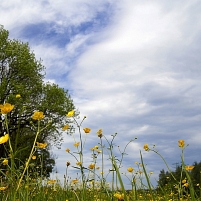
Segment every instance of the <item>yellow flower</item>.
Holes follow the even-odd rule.
[[[78,179],[75,179],[71,181],[74,185],[75,184],[78,183]]]
[[[154,173],[152,172],[150,172],[150,175]]]
[[[1,137],[0,138],[0,144],[6,143],[8,141],[9,137],[9,135],[7,134]]]
[[[67,147],[66,152],[68,152],[69,154],[70,150],[69,147],[68,149]]]
[[[5,165],[3,166],[8,165],[8,160],[6,159],[5,158],[2,162],[2,164]]]
[[[3,191],[8,188],[6,187],[0,187],[0,191]]]
[[[95,151],[99,154],[103,152],[101,150],[97,150]]]
[[[85,133],[90,133],[91,129],[89,128],[85,128],[83,129]]]
[[[36,156],[33,155],[32,158],[34,161],[36,158]]]
[[[100,147],[97,145],[93,147],[96,149],[98,149]]]
[[[183,140],[178,140],[178,146],[182,148],[185,146],[185,141]]]
[[[101,138],[103,134],[102,133],[102,129],[100,129],[96,132],[99,138]]]
[[[186,179],[185,179],[181,181],[183,182],[181,183],[186,183]]]
[[[62,128],[63,131],[67,130],[70,126],[68,124],[66,125]]]
[[[1,112],[2,114],[6,114],[12,111],[14,107],[14,105],[12,105],[9,103],[5,103],[4,105],[0,105]]]
[[[32,114],[32,119],[36,120],[40,120],[44,118],[43,112],[35,111],[37,112],[34,112],[33,116]]]
[[[144,150],[147,151],[149,150],[148,144],[144,144]]]
[[[78,161],[79,162],[76,162],[77,167],[78,166],[81,166],[82,163]]]
[[[68,117],[72,117],[74,114],[74,110],[73,110],[67,113],[69,114],[65,115]]]
[[[45,148],[47,145],[47,143],[43,143],[35,142],[37,143],[37,147],[41,149]]]
[[[191,171],[194,167],[195,166],[185,166],[185,168],[187,171]]]
[[[133,172],[134,169],[132,167],[128,167],[127,170],[129,172]]]
[[[75,145],[73,146],[78,147],[80,143],[80,142],[78,142],[73,144]]]
[[[20,94],[16,94],[16,98],[21,98],[21,95]]]
[[[46,183],[48,184],[52,184],[56,183],[56,180],[50,180]]]
[[[189,185],[190,184],[187,183],[183,184],[183,187],[188,187]]]
[[[116,193],[115,192],[114,197],[115,197],[119,200],[123,200],[122,201],[124,200],[124,194]]]
[[[95,168],[95,164],[91,163],[88,167],[90,169],[94,169]]]

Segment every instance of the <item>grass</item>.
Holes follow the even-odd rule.
[[[138,168],[128,167],[127,172],[122,172],[123,160],[126,153],[126,149],[130,143],[138,139],[129,140],[122,152],[119,147],[116,147],[114,142],[117,134],[112,135],[110,142],[100,129],[96,132],[97,136],[97,145],[91,148],[91,163],[87,165],[85,163],[84,149],[87,141],[87,136],[91,131],[90,127],[82,129],[82,124],[86,117],[83,118],[79,124],[73,110],[68,113],[66,118],[70,118],[74,126],[77,130],[68,137],[74,138],[74,150],[66,149],[66,151],[74,160],[75,166],[71,165],[72,161],[66,162],[66,171],[64,177],[64,182],[62,183],[56,178],[54,179],[44,178],[42,174],[42,169],[34,163],[36,158],[34,154],[36,150],[46,148],[47,144],[37,142],[37,139],[41,132],[48,127],[48,125],[44,128],[40,128],[40,123],[44,117],[42,112],[35,112],[32,117],[37,123],[37,130],[32,148],[28,159],[17,169],[15,163],[16,161],[9,135],[9,127],[7,118],[7,114],[12,111],[13,106],[9,104],[5,104],[0,108],[5,120],[4,123],[8,134],[0,137],[0,144],[7,145],[9,154],[7,158],[0,158],[3,167],[0,171],[1,178],[0,183],[0,200],[5,201],[45,201],[49,200],[64,201],[126,201],[143,200],[156,201],[191,200],[196,201],[201,200],[200,195],[195,194],[195,188],[192,183],[190,175],[191,167],[185,165],[184,149],[187,148],[183,140],[178,140],[178,145],[181,150],[182,174],[186,175],[185,183],[182,179],[177,180],[172,173],[168,165],[163,157],[155,148],[151,149],[146,143],[143,150],[156,153],[164,162],[175,181],[175,184],[169,184],[165,187],[159,186],[156,188],[151,184],[151,179],[152,172],[148,173],[144,162],[142,153],[140,152],[141,161],[134,163]],[[69,168],[74,168],[77,172],[77,178],[72,178],[68,174]],[[106,161],[110,161],[111,167],[106,175],[105,171],[105,165]],[[125,177],[130,184],[129,191],[125,186]],[[66,131],[72,127],[66,124],[61,130]],[[114,148],[118,148],[119,154],[115,154]],[[43,160],[41,155],[40,161],[42,168]]]

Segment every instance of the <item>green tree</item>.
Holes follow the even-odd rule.
[[[16,157],[23,161],[27,158],[34,139],[36,130],[33,125],[36,123],[31,118],[34,111],[38,110],[44,112],[45,117],[41,123],[41,127],[50,124],[42,133],[39,137],[38,141],[42,142],[46,142],[50,145],[54,145],[59,146],[62,140],[62,134],[61,127],[68,123],[65,115],[74,108],[73,102],[67,90],[64,89],[55,84],[47,83],[43,83],[45,69],[40,60],[36,60],[34,53],[30,51],[28,43],[24,43],[18,40],[13,40],[9,39],[9,32],[2,26],[0,26],[0,104],[9,103],[15,105],[14,110],[8,114],[9,128],[9,133],[11,137],[14,151],[16,153]],[[51,154],[46,153],[43,161],[48,161],[48,172],[51,172],[55,161],[51,159]],[[4,116],[0,114],[0,137],[6,133],[6,129],[4,123]],[[4,146],[0,145],[0,158],[5,157],[9,154],[4,150]],[[21,95],[21,97],[16,97],[17,93]]]

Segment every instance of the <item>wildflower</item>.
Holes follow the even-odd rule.
[[[36,120],[40,120],[44,118],[43,112],[35,111],[37,112],[34,112],[33,116],[32,114],[32,119]]]
[[[68,149],[67,147],[66,152],[68,152],[69,154],[70,150],[69,147]]]
[[[95,164],[91,163],[88,167],[90,169],[94,169],[95,168]]]
[[[50,180],[46,183],[48,184],[52,184],[56,183],[56,180]]]
[[[185,166],[185,168],[187,171],[191,171],[194,167],[195,166]]]
[[[182,183],[186,183],[186,179],[184,179],[183,178]]]
[[[70,162],[68,160],[66,163],[67,168],[70,164]]]
[[[7,134],[1,137],[0,138],[0,144],[6,143],[8,141],[9,137],[9,135]]]
[[[1,112],[2,114],[6,114],[12,111],[14,107],[14,105],[12,105],[9,103],[5,103],[4,105],[0,105]]]
[[[99,154],[103,152],[101,150],[97,150],[95,151]]]
[[[32,159],[35,160],[36,158],[35,154],[34,156],[33,154]]]
[[[2,164],[5,165],[3,166],[8,165],[8,160],[6,159],[5,158],[2,162]]]
[[[149,150],[148,144],[144,144],[144,150],[147,151]]]
[[[20,94],[16,94],[16,98],[21,98],[21,95]]]
[[[140,163],[136,162],[134,163],[137,165]]]
[[[115,192],[114,197],[115,197],[119,200],[123,200],[122,201],[124,200],[124,194],[116,193]]]
[[[183,187],[188,187],[189,185],[190,184],[187,183],[183,184]]]
[[[152,172],[150,172],[150,175],[154,173]]]
[[[94,147],[89,149],[92,151],[96,150],[95,149]]]
[[[78,166],[81,166],[82,163],[78,161],[79,162],[76,162],[77,167]]]
[[[66,116],[68,117],[72,117],[74,114],[74,110],[71,111],[70,110]]]
[[[73,146],[78,147],[80,143],[80,142],[78,142],[73,144],[75,145]]]
[[[67,130],[70,126],[68,124],[66,125],[62,128],[63,131]]]
[[[74,185],[75,184],[78,183],[78,179],[75,179],[71,181]]]
[[[37,143],[37,147],[41,149],[45,148],[47,145],[47,143],[43,143],[35,142]]]
[[[134,169],[132,167],[128,167],[127,170],[129,172],[133,172]]]
[[[85,128],[83,129],[86,134],[89,133],[90,133],[91,129],[89,128]]]
[[[96,132],[99,138],[101,138],[103,134],[102,133],[102,129],[100,129]]]
[[[0,187],[0,191],[4,191],[7,187]]]
[[[183,140],[178,140],[178,146],[182,148],[185,146],[185,141]]]
[[[98,149],[100,147],[97,145],[93,147],[96,149]]]
[[[105,172],[100,172],[101,175],[105,174],[103,173]]]

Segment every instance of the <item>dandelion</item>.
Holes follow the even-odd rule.
[[[44,149],[47,145],[47,143],[43,143],[35,142],[37,143],[37,147],[41,149]]]
[[[90,169],[94,169],[95,168],[95,164],[91,163],[88,167]]]
[[[194,167],[195,166],[185,166],[185,168],[187,171],[191,171]]]
[[[85,128],[83,129],[86,134],[91,132],[91,129],[89,128]]]
[[[7,134],[1,137],[0,138],[0,144],[6,143],[8,141],[9,137],[9,135]]]
[[[6,159],[5,158],[2,162],[2,163],[4,166],[8,165],[8,160]]]
[[[34,112],[33,116],[32,114],[32,119],[36,120],[40,120],[44,118],[44,116],[43,112],[35,111],[37,112]]]
[[[80,143],[80,142],[78,142],[73,144],[75,145],[73,146],[78,147]]]
[[[70,126],[68,124],[66,125],[62,128],[63,131],[67,130]]]
[[[182,148],[185,146],[185,141],[183,140],[178,140],[178,146]]]
[[[68,117],[72,117],[74,114],[74,110],[71,111],[70,110],[66,116]]]
[[[68,149],[67,147],[66,152],[68,152],[69,154],[70,150],[69,147]]]
[[[96,132],[99,138],[101,138],[103,134],[102,133],[102,129],[100,129]]]
[[[4,105],[0,105],[0,109],[2,114],[6,114],[12,111],[14,107],[14,105],[12,105],[9,103],[5,103]]]
[[[128,167],[127,170],[129,172],[133,172],[134,169],[132,167]]]
[[[35,154],[34,156],[33,154],[32,159],[35,160],[36,158]]]
[[[147,151],[149,150],[148,144],[144,144],[144,150]]]
[[[16,94],[16,98],[21,98],[21,95],[20,94]]]

